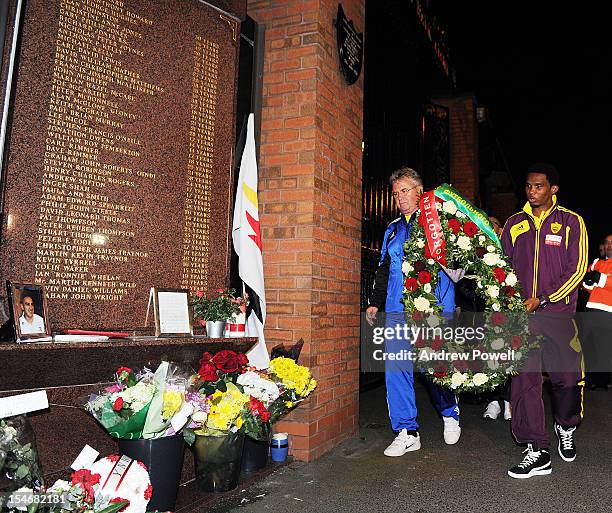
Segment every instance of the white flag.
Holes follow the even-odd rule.
[[[257,198],[258,180],[254,127],[254,116],[251,112],[248,118],[246,141],[241,161],[235,203],[232,231],[232,236],[234,248],[239,258],[239,275],[242,280],[253,292],[250,298],[249,314],[246,320],[246,336],[255,336],[259,338],[258,344],[247,353],[251,365],[261,369],[269,367],[269,357],[264,338],[264,328],[266,316],[266,309],[261,236]]]

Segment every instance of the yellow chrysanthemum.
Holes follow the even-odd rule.
[[[233,383],[227,383],[227,391],[223,393],[218,391],[213,396],[213,403],[206,422],[208,428],[221,431],[225,431],[229,429],[233,423],[237,422],[237,418],[245,403],[249,402],[249,397],[241,392]],[[215,401],[215,396],[221,400]]]
[[[309,395],[313,391],[316,386],[316,382],[312,377],[308,368],[297,364],[292,359],[283,357],[273,359],[270,363],[270,371],[280,379],[285,387],[290,389],[295,390],[296,394],[302,397]]]
[[[171,418],[180,408],[183,402],[183,395],[181,392],[174,390],[168,390],[163,392],[163,397],[162,418],[167,419]]]

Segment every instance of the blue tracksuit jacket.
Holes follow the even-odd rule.
[[[386,325],[390,326],[404,322],[403,317],[404,306],[401,301],[404,281],[402,270],[404,244],[410,234],[413,219],[408,222],[404,215],[390,223],[384,235],[380,261],[371,302],[375,306],[381,308],[383,301],[386,314]],[[386,373],[387,398],[392,428],[395,432],[403,429],[418,430],[412,361],[386,361]],[[432,384],[428,379],[426,385],[436,408],[442,416],[459,418],[459,410],[455,394],[451,391]],[[453,313],[455,309],[454,284],[443,271],[440,271],[438,284],[435,291],[435,296],[443,307],[443,313]],[[396,352],[409,346],[409,341],[386,340],[386,352]]]

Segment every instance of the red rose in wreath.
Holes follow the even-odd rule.
[[[415,311],[412,313],[412,317],[413,321],[418,322],[422,321],[424,316],[423,317],[423,313],[419,311]]]
[[[405,283],[405,287],[408,291],[413,292],[418,288],[418,283],[416,279],[411,277],[406,279]]]
[[[516,293],[516,289],[510,286],[504,286],[502,290],[503,294],[507,296],[508,297],[513,297]]]
[[[119,412],[122,408],[124,403],[124,399],[120,397],[118,397],[114,402],[113,406],[113,410],[117,412]]]
[[[506,323],[507,320],[506,315],[500,312],[494,312],[491,316],[491,320],[494,326],[500,326]]]
[[[434,351],[439,351],[442,347],[444,343],[444,341],[442,338],[438,337],[437,337],[432,340],[431,347]]]
[[[441,378],[445,377],[447,373],[446,370],[446,366],[442,364],[438,364],[434,369],[434,377]]]
[[[430,273],[426,271],[422,271],[418,273],[418,279],[420,283],[425,284],[430,283],[431,279],[432,278]]]
[[[518,336],[514,336],[511,341],[511,348],[515,350],[518,350],[522,345],[522,339],[521,337],[517,335]]]
[[[455,235],[459,233],[461,231],[462,227],[461,223],[457,220],[453,218],[448,221],[448,227]]]
[[[464,232],[467,236],[472,237],[478,232],[478,228],[476,224],[470,221],[469,221],[464,224],[463,229]]]
[[[426,270],[426,265],[425,263],[421,261],[418,261],[413,264],[413,266],[416,273]]]
[[[483,367],[483,362],[480,360],[471,360],[468,362],[468,366],[471,371],[475,373],[481,371]]]
[[[502,268],[497,267],[493,269],[493,273],[496,279],[500,284],[504,282],[506,278],[507,274],[506,273]]]
[[[414,345],[418,348],[424,348],[426,344],[425,343],[425,342],[421,336],[419,336],[416,340]]]
[[[462,372],[467,372],[468,368],[469,368],[468,363],[467,361],[463,360],[457,360],[453,362],[453,364],[454,368],[458,371],[464,373]]]

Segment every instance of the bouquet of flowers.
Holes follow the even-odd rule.
[[[103,495],[100,490],[101,486],[101,475],[88,469],[81,469],[71,474],[70,481],[58,480],[47,490],[48,494],[59,496],[64,500],[56,504],[50,503],[47,509],[51,513],[63,513],[76,511],[86,513],[116,513],[120,511],[126,512],[130,505],[130,501],[120,496],[110,497]],[[130,508],[131,513],[135,513],[135,508]],[[39,506],[38,511],[47,508]],[[119,459],[119,455],[114,457]]]
[[[190,377],[186,398],[192,409],[191,421],[184,431],[184,436],[187,443],[191,445],[195,439],[195,435],[221,436],[231,431],[238,431],[242,426],[243,420],[240,414],[248,398],[236,384],[239,376],[247,370],[248,360],[245,354],[227,350],[217,352],[214,356],[208,352],[204,353],[200,361],[200,367],[197,374]]]
[[[282,357],[273,359],[268,370],[259,370],[248,367],[248,359],[244,354],[226,350],[215,354],[205,353],[200,361],[200,368],[197,375],[191,378],[187,399],[193,406],[191,422],[184,433],[187,442],[191,444],[197,435],[220,436],[229,432],[241,430],[254,439],[264,440],[268,438],[271,424],[310,394],[317,385],[307,368],[296,364],[294,360]]]
[[[211,294],[207,295],[201,290],[197,291],[192,297],[191,304],[194,309],[194,316],[200,325],[205,326],[205,321],[225,321],[237,315],[246,311],[247,300],[242,297],[238,298],[234,297],[235,289],[218,289]]]
[[[126,367],[120,367],[114,375],[114,382],[99,393],[90,395],[86,402],[85,407],[102,425],[112,437],[122,439],[157,438],[176,434],[187,422],[192,412],[190,404],[185,401],[186,388],[190,373],[173,363],[162,362],[155,373],[146,368],[139,372]]]
[[[269,436],[271,424],[294,407],[312,393],[317,384],[307,367],[299,365],[292,358],[278,357],[271,360],[269,369],[262,371],[250,370],[238,377],[238,383],[250,398],[243,413],[245,434],[257,440],[266,440]]]
[[[111,455],[94,462],[90,468],[83,468],[72,473],[69,481],[60,479],[46,490],[47,500],[36,508],[29,508],[28,513],[38,512],[61,513],[75,512],[87,513],[144,513],[153,491],[147,468],[142,462],[136,461],[132,465],[132,460],[125,456]],[[24,493],[30,490],[22,489]]]
[[[38,459],[35,442],[34,433],[26,415],[19,415],[5,419],[0,419],[0,490],[15,490],[21,487],[33,488],[39,491],[43,486],[43,480],[42,473]]]
[[[279,398],[273,402],[270,408],[273,421],[277,419],[282,415],[290,410],[307,397],[313,392],[317,385],[316,381],[312,376],[308,368],[297,364],[293,359],[282,357],[274,358],[270,363],[269,372],[270,378],[278,384],[280,392]]]
[[[247,435],[256,440],[269,440],[270,427],[272,420],[271,405],[275,403],[279,398],[281,394],[279,387],[270,377],[266,371],[259,371],[254,369],[246,372],[240,376],[237,381],[249,399],[245,406],[243,414],[244,422],[244,430]]]

